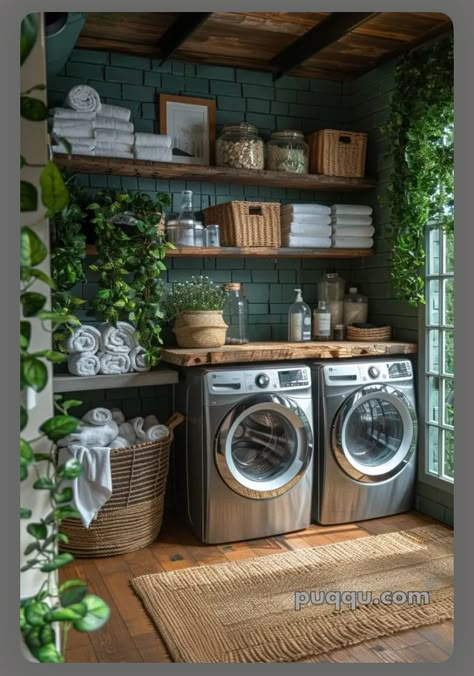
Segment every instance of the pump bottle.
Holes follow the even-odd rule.
[[[311,311],[308,305],[303,301],[301,289],[295,289],[296,294],[297,294],[295,302],[290,306],[288,316],[288,338],[289,342],[302,342],[311,340]]]

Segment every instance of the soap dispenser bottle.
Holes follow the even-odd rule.
[[[303,301],[301,289],[295,289],[296,294],[297,294],[295,302],[290,306],[288,316],[288,338],[289,342],[296,342],[311,341],[311,311],[308,305]]]

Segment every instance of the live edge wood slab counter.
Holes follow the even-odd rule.
[[[315,359],[334,359],[364,357],[376,357],[415,354],[418,346],[414,343],[386,341],[380,342],[361,342],[343,341],[341,342],[307,342],[301,343],[279,342],[253,342],[241,345],[229,345],[219,348],[198,349],[164,348],[161,353],[162,361],[179,366],[187,366],[227,364]]]

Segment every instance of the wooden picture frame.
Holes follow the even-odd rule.
[[[159,94],[159,110],[160,134],[168,134],[173,138],[172,149],[173,153],[172,162],[208,166],[214,164],[214,159],[216,128],[215,118],[216,108],[215,100],[193,97],[164,94]],[[193,127],[198,131],[194,136],[192,132]]]

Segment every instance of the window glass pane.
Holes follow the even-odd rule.
[[[428,377],[428,402],[427,419],[432,422],[439,422],[439,377]]]
[[[444,340],[444,347],[443,351],[444,353],[444,372],[448,374],[454,374],[454,335],[453,331],[448,330],[443,332]]]
[[[438,474],[439,460],[439,428],[432,426],[428,426],[428,471],[433,473]]]
[[[428,331],[428,366],[430,372],[439,373],[440,366],[439,361],[439,330],[436,329]]]
[[[439,305],[440,297],[440,280],[432,280],[428,282],[427,295],[427,318],[428,324],[433,325],[439,325],[440,321]]]
[[[445,236],[445,272],[454,272],[454,233],[447,233]]]
[[[440,230],[437,228],[429,230],[428,262],[428,274],[438,274],[440,271]]]
[[[444,404],[443,419],[443,423],[449,425],[454,426],[454,380],[450,379],[444,379]]]
[[[450,279],[444,280],[443,284],[444,302],[444,314],[443,323],[447,325],[454,325],[454,279]]]
[[[443,473],[450,478],[454,477],[454,431],[443,430],[444,440],[444,454]]]

